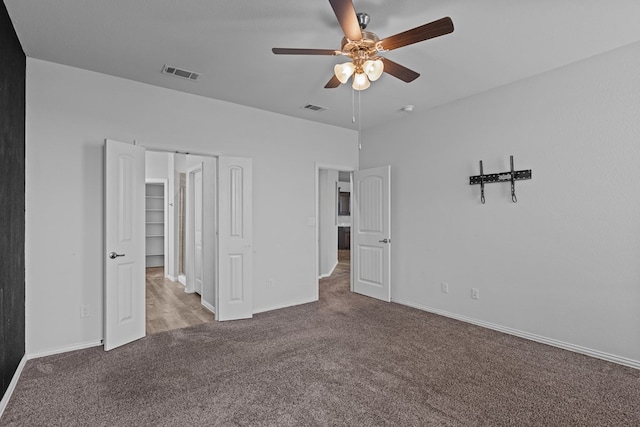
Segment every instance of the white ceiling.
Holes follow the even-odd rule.
[[[352,121],[352,89],[348,84],[335,89],[322,88],[332,75],[333,65],[345,61],[342,57],[273,55],[271,47],[339,49],[342,34],[328,0],[272,0],[268,1],[224,0],[4,0],[27,56],[315,121],[353,129],[359,128]],[[401,118],[403,105],[415,105],[414,111],[421,111],[584,59],[640,40],[640,1],[636,0],[385,0],[353,0],[356,10],[372,16],[368,29],[383,38],[446,16],[452,17],[456,30],[451,34],[388,52],[384,56],[420,73],[421,77],[409,84],[385,74],[361,94],[363,128]],[[160,74],[164,63],[203,74],[199,81],[193,82]],[[322,112],[302,110],[307,103],[328,108]]]

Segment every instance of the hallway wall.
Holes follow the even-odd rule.
[[[335,267],[338,261],[338,231],[336,221],[337,214],[336,193],[336,185],[338,178],[338,170],[320,169],[319,172],[319,273],[320,277],[324,277],[329,276]]]

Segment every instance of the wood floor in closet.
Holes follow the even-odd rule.
[[[200,304],[200,295],[185,293],[183,285],[164,278],[163,267],[152,267],[146,269],[146,334],[153,334],[159,332],[187,327],[196,325],[214,320],[214,314]]]

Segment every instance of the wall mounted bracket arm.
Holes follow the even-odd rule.
[[[483,169],[483,163],[481,159],[480,164],[480,175],[472,176],[469,177],[469,185],[475,185],[479,184],[481,187],[481,201],[483,205],[485,203],[484,190],[484,183],[505,182],[510,182],[511,186],[511,192],[512,202],[517,203],[517,198],[515,192],[515,181],[522,180],[527,180],[532,178],[532,169],[515,171],[514,166],[513,156],[510,156],[510,171],[492,174],[484,174]]]

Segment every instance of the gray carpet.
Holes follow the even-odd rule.
[[[257,315],[253,320],[206,324],[184,329],[159,333],[107,353],[99,347],[29,361],[0,423],[4,426],[314,426],[504,426],[508,425],[567,426],[640,426],[640,371],[580,355],[394,304],[384,303],[348,292],[342,269],[321,284],[321,301]]]

